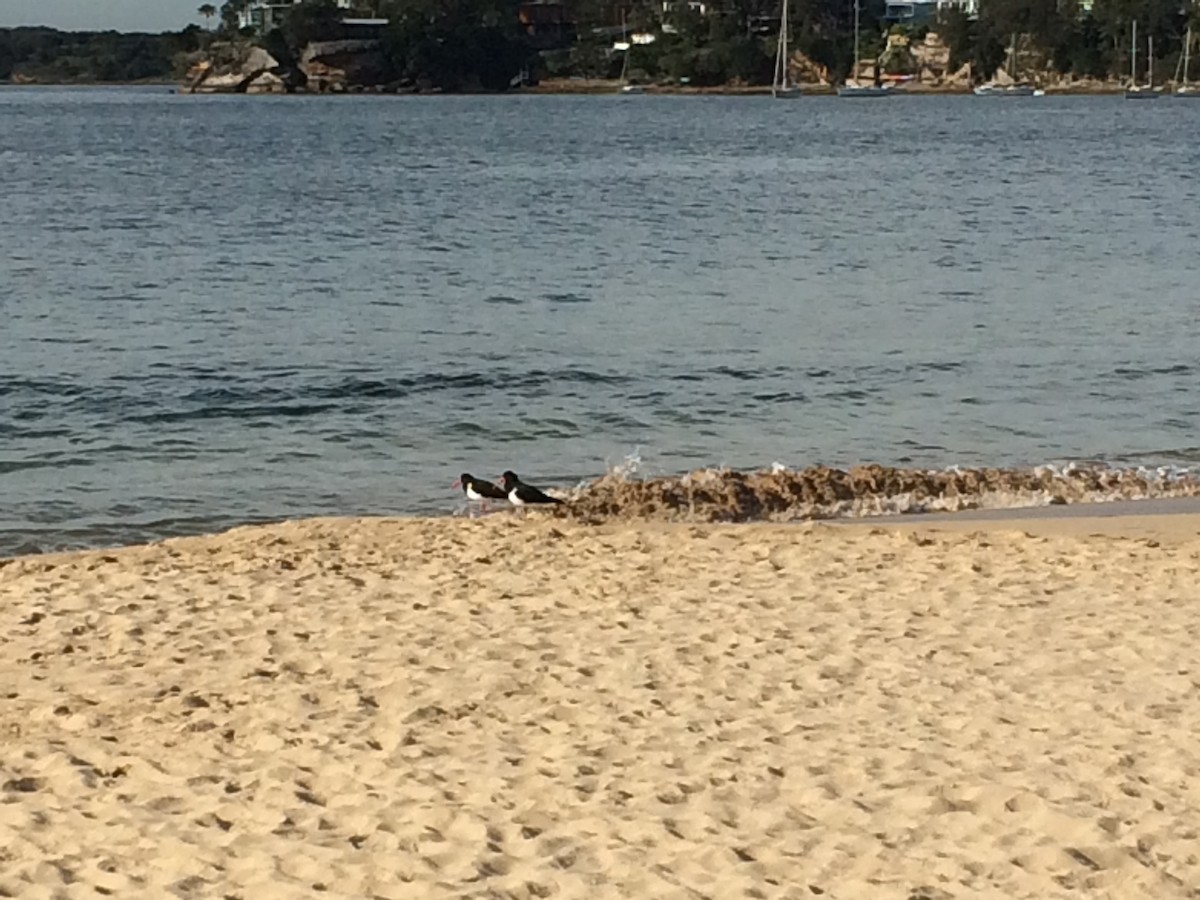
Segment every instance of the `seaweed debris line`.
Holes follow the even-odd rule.
[[[636,480],[622,473],[611,473],[575,490],[568,505],[556,508],[557,516],[588,521],[637,520],[708,522],[786,521],[877,516],[976,509],[1013,509],[1054,505],[1200,496],[1200,476],[1184,469],[1128,468],[1074,464],[1028,468],[953,468],[942,470],[905,469],[872,464],[843,470],[819,465],[795,471],[781,467],[749,472],[720,469],[697,470],[683,475]]]

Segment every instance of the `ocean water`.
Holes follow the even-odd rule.
[[[490,477],[510,467],[538,485],[572,485],[637,452],[645,473],[673,473],[700,467],[877,463],[932,467],[1097,460],[1118,465],[1187,464],[1200,457],[1200,178],[1200,103],[1089,98],[897,97],[875,102],[703,97],[188,98],[160,89],[0,89],[0,551],[126,542],[276,518],[324,514],[453,512],[461,498],[449,485],[462,470]]]

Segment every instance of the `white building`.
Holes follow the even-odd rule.
[[[936,20],[937,15],[943,10],[957,8],[973,18],[978,15],[979,0],[885,0],[885,18],[890,21],[902,24],[928,24]]]
[[[936,0],[936,7],[939,12],[945,9],[956,8],[960,9],[972,18],[977,17],[979,12],[979,0]]]
[[[302,4],[305,0],[252,0],[238,13],[238,28],[251,28],[263,33],[281,25],[287,12],[295,6]],[[352,0],[335,0],[338,8],[349,10],[352,5]]]
[[[693,12],[703,16],[707,16],[709,3],[704,0],[669,0],[663,0],[662,5],[662,11],[664,15],[668,15],[676,10],[677,6],[684,5]]]

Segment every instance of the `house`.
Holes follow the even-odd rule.
[[[251,0],[238,13],[238,29],[250,28],[262,34],[282,25],[286,15],[294,6],[302,4],[305,0]],[[352,5],[352,0],[335,0],[338,8],[349,10]]]
[[[980,0],[936,0],[937,12],[948,9],[958,9],[964,12],[969,17],[973,19],[978,17],[979,12]]]
[[[531,46],[538,50],[553,50],[570,46],[576,40],[576,29],[574,21],[565,4],[556,0],[526,0],[518,5],[518,21]]]
[[[677,30],[675,23],[671,21],[673,14],[685,8],[693,14],[703,18],[709,15],[709,3],[704,0],[662,0],[662,11],[663,19],[662,30],[664,34],[676,34]]]
[[[885,0],[885,19],[890,22],[905,25],[925,25],[933,22],[941,11],[953,8],[960,9],[974,19],[978,14],[979,0]]]
[[[686,6],[690,11],[703,17],[708,15],[710,4],[704,0],[663,0],[662,5],[662,11],[665,16],[669,15],[679,7]]]
[[[938,9],[937,0],[886,0],[884,18],[889,22],[906,25],[920,25],[927,24],[935,18]]]
[[[390,23],[389,18],[356,18],[346,17],[341,20],[341,26],[342,38],[350,40],[379,40],[383,38],[387,27]]]

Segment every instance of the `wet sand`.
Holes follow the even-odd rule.
[[[309,520],[128,549],[0,560],[0,897],[208,897],[915,898],[1188,897],[1200,889],[1200,682],[1194,649],[1200,636],[1200,518],[1193,513],[1121,519],[1040,514],[1036,519],[891,519],[856,525],[586,524],[503,515],[480,520]]]

